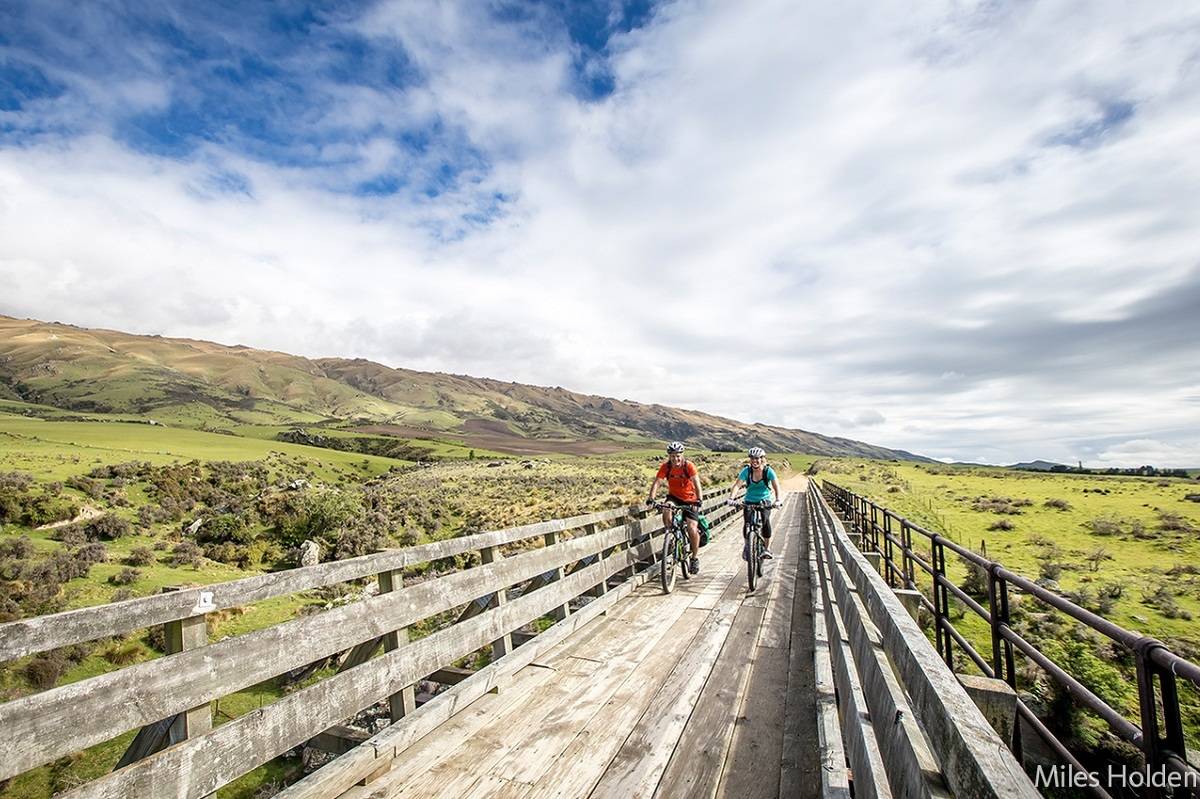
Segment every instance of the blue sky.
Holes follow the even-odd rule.
[[[0,313],[262,346],[310,355],[362,356],[401,366],[490,376],[689,407],[901,447],[940,457],[1003,462],[1037,457],[1104,464],[1200,465],[1200,313],[1200,199],[1200,15],[1192,2],[866,2],[621,2],[69,3],[17,0],[0,5]]]

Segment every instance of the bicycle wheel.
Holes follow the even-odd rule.
[[[674,531],[668,529],[664,534],[661,564],[661,580],[664,593],[671,593],[675,584],[676,574],[675,570],[677,547]]]
[[[765,544],[760,534],[756,533],[755,537],[756,551],[756,555],[755,559],[757,576],[762,577],[764,565],[765,560],[763,556],[765,549]]]

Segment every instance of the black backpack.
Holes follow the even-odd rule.
[[[764,463],[763,467],[762,480],[757,482],[769,485],[768,471],[771,467],[767,464]],[[752,477],[753,469],[751,466],[747,465],[747,473],[746,484],[748,490],[753,481]]]

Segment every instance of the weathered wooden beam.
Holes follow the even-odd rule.
[[[492,643],[492,659],[499,659],[513,650],[511,634],[507,631]],[[481,550],[482,564],[491,564],[503,558],[502,552],[497,547],[488,547]],[[503,608],[507,601],[507,586],[501,586],[496,589],[494,602],[497,608]]]
[[[574,561],[624,540],[629,531],[624,525],[592,536],[571,539],[549,548],[535,550],[389,593],[209,645],[201,652],[187,652],[140,664],[0,705],[0,780],[113,737],[125,731],[207,703],[219,697],[391,631],[466,602],[485,593],[543,573],[553,565]]]
[[[181,712],[143,727],[120,758],[115,768],[119,769],[182,740],[205,733],[212,727],[212,714],[209,704],[204,705]],[[163,625],[165,654],[171,655],[205,646],[208,642],[206,615],[202,614],[188,618],[169,622]],[[180,589],[173,587],[164,587],[161,593],[170,593]]]
[[[330,754],[342,756],[371,737],[367,732],[350,726],[338,724],[331,727],[315,736],[307,742],[308,746]]]
[[[570,608],[569,603],[564,603],[563,605],[552,610],[550,614],[556,621],[560,621],[566,618],[570,613]],[[544,543],[546,547],[551,547],[558,543],[560,533],[556,532],[551,532],[544,535]],[[547,583],[556,581],[562,578],[564,574],[563,566],[559,566],[552,570],[546,579]]]
[[[73,610],[0,624],[0,663],[67,645],[118,635],[211,611],[243,606],[274,597],[330,585],[484,548],[498,546],[549,533],[575,529],[592,524],[621,524],[631,515],[628,507],[562,519],[551,520],[399,549],[392,549],[355,558],[325,563],[99,606]]]
[[[409,684],[400,691],[389,696],[390,719],[393,723],[416,709],[414,684]],[[407,644],[409,639],[408,627],[403,627],[385,634],[382,638],[384,651],[390,653]],[[400,589],[403,582],[402,573],[398,571],[381,572],[378,577],[380,592],[386,594]]]
[[[130,796],[170,796],[179,799],[200,799],[248,771],[321,732],[338,719],[347,718],[377,699],[498,638],[503,632],[528,623],[593,584],[607,571],[637,557],[637,552],[619,554],[613,563],[601,562],[546,589],[513,600],[474,619],[433,634],[341,674],[337,674],[210,731],[62,795],[62,799],[123,799]]]
[[[428,676],[427,679],[442,685],[455,685],[477,673],[475,670],[449,666],[439,669]]]

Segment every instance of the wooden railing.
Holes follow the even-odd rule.
[[[658,515],[643,519],[634,507],[543,522],[217,584],[13,622],[0,625],[0,663],[46,650],[163,625],[169,655],[0,704],[0,781],[137,729],[142,731],[117,770],[64,794],[71,799],[143,796],[202,797],[384,699],[391,699],[392,726],[287,790],[285,796],[333,796],[387,766],[397,752],[600,613],[658,568],[654,565],[662,531]],[[381,592],[359,601],[216,642],[207,642],[206,614],[289,594],[367,577],[377,577]],[[351,667],[214,728],[209,703],[248,687],[347,650]],[[401,580],[405,568],[470,552],[479,552],[481,564],[407,586]],[[438,672],[453,673],[457,684],[420,708],[413,708],[412,685]],[[410,624],[465,605],[456,623],[414,642],[406,639]],[[446,668],[491,643],[492,664],[468,676]],[[518,648],[512,645],[515,631],[548,614],[556,623]],[[733,514],[719,495],[707,501],[704,509],[717,524]],[[504,556],[507,544],[520,551]]]
[[[855,796],[901,796],[994,798],[1038,797],[1037,790],[890,588],[853,543],[819,491],[809,493],[808,512],[813,545],[809,566],[813,584],[815,633],[815,674],[824,797],[849,797],[845,766],[849,764]]]

